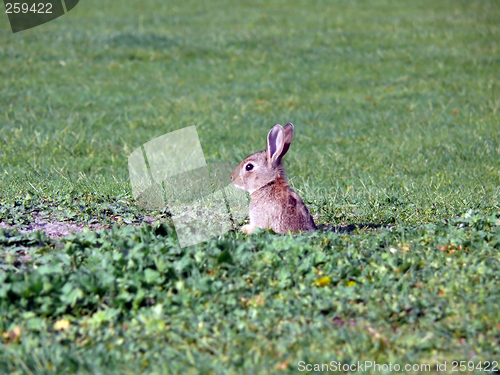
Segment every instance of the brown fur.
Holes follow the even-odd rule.
[[[289,123],[284,128],[277,124],[269,132],[266,150],[250,155],[238,165],[232,173],[231,178],[234,185],[247,191],[251,194],[250,211],[250,224],[244,226],[241,230],[251,234],[256,227],[273,229],[276,233],[281,233],[314,230],[316,226],[307,208],[298,194],[293,191],[289,186],[286,179],[282,158],[288,150],[293,136],[293,125]],[[253,169],[249,171],[245,168],[252,163]]]

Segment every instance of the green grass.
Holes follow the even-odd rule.
[[[239,1],[131,2],[111,3],[86,0],[65,16],[34,29],[13,35],[6,21],[0,25],[0,221],[13,227],[0,232],[0,373],[247,373],[298,372],[297,362],[316,363],[367,361],[422,364],[456,360],[500,360],[499,270],[500,222],[500,86],[498,82],[500,26],[500,6],[497,1]],[[133,206],[126,159],[133,150],[155,137],[196,124],[207,162],[237,163],[248,154],[265,148],[265,136],[273,124],[295,124],[295,138],[285,161],[291,182],[322,226],[370,225],[346,232],[321,232],[290,236],[262,232],[250,237],[234,232],[186,249],[180,249],[166,212],[144,212]],[[103,232],[77,234],[54,241],[39,233],[18,233],[32,224],[35,216],[87,226],[97,223],[114,228]],[[68,318],[69,330],[55,331],[54,323]],[[164,224],[147,225],[145,215],[161,218]],[[15,339],[14,328],[19,326],[22,336]]]

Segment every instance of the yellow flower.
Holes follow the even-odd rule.
[[[331,284],[331,279],[329,276],[325,276],[318,279],[314,282],[315,285],[321,287],[327,286]]]
[[[63,319],[65,318],[58,320],[54,325],[54,329],[57,331],[65,331],[69,330],[70,325],[70,321],[67,319]]]

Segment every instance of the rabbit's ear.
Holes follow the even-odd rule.
[[[276,166],[279,162],[281,158],[285,144],[285,132],[282,126],[277,124],[269,131],[267,139],[267,148],[266,150],[269,166]]]
[[[291,123],[287,123],[284,127],[284,146],[280,157],[282,157],[285,155],[289,148],[293,137],[293,124]]]

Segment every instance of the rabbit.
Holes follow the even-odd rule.
[[[271,229],[278,233],[282,233],[302,231],[309,231],[317,229],[315,223],[302,199],[289,186],[286,178],[282,159],[288,150],[293,136],[293,123],[288,123],[284,127],[278,124],[272,127],[267,136],[267,146],[266,150],[255,153],[244,159],[234,170],[231,175],[232,182],[235,186],[248,192],[251,196],[250,207],[250,223],[242,227],[241,231],[251,235],[257,227],[264,229]]]

